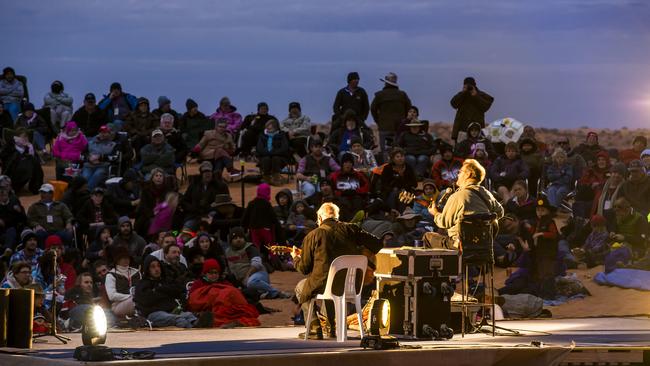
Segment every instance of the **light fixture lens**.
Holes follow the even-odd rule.
[[[100,306],[94,305],[92,312],[92,318],[93,324],[97,334],[95,335],[100,337],[105,335],[107,331],[107,320],[105,314],[103,310]]]
[[[388,301],[384,300],[382,305],[381,318],[381,327],[383,328],[387,328],[390,317],[390,306]]]

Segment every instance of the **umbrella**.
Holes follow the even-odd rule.
[[[513,118],[507,117],[495,121],[491,123],[483,129],[484,134],[493,142],[501,142],[505,143],[512,142],[517,142],[522,134],[525,126],[523,123]]]

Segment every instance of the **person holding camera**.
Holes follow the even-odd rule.
[[[112,139],[110,127],[104,125],[99,128],[99,134],[91,139],[88,145],[88,152],[85,156],[85,160],[81,174],[88,182],[88,189],[91,190],[99,186],[106,180],[111,162],[117,160],[116,151],[117,143]]]
[[[473,77],[465,77],[462,90],[453,97],[450,102],[452,107],[457,110],[452,131],[452,139],[457,143],[463,140],[469,125],[473,122],[479,123],[481,128],[485,128],[485,114],[492,105],[494,98],[483,91],[479,90]]]

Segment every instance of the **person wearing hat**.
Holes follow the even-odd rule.
[[[28,224],[34,231],[39,239],[39,243],[44,243],[46,238],[52,234],[57,234],[68,244],[72,243],[72,223],[73,217],[71,212],[67,206],[63,203],[58,201],[53,201],[54,188],[51,184],[47,183],[41,186],[39,190],[40,196],[40,200],[32,204],[28,209],[27,216]]]
[[[96,98],[93,93],[89,92],[84,97],[83,105],[73,113],[71,120],[76,121],[81,131],[87,136],[96,136],[99,132],[99,128],[106,123],[107,118],[105,112],[99,109],[96,102]]]
[[[122,178],[118,183],[108,183],[106,189],[106,194],[107,198],[112,204],[116,212],[120,216],[127,216],[133,213],[134,208],[137,207],[140,201],[140,181],[141,177],[138,172],[133,169],[127,169]]]
[[[184,215],[185,221],[194,220],[198,221],[215,208],[214,203],[217,195],[229,195],[229,189],[227,185],[223,180],[220,174],[214,173],[212,164],[208,161],[203,161],[199,166],[199,175],[190,176],[188,187],[182,198],[181,205]]]
[[[218,239],[223,242],[228,242],[228,234],[232,228],[240,225],[245,210],[233,202],[229,194],[218,194],[211,205],[213,209],[209,215],[211,217],[210,230],[208,231],[219,233]]]
[[[258,159],[261,172],[265,181],[275,186],[282,185],[280,174],[282,170],[287,164],[290,158],[289,143],[286,133],[279,128],[279,124],[277,120],[272,119],[267,122],[264,131],[259,137],[256,148],[256,155]]]
[[[22,231],[21,236],[22,249],[18,251],[11,256],[9,264],[11,265],[16,262],[26,262],[30,264],[32,268],[36,268],[39,258],[45,253],[42,249],[38,247],[38,239],[35,233],[31,229],[27,228]]]
[[[49,108],[50,110],[51,121],[56,129],[63,128],[64,124],[71,119],[73,111],[73,98],[64,92],[64,86],[62,82],[56,79],[51,85],[51,91],[44,96],[44,108]]]
[[[640,155],[647,147],[647,139],[644,135],[635,136],[632,142],[632,147],[628,149],[624,149],[620,151],[619,156],[619,160],[627,165],[634,160],[638,160]]]
[[[312,136],[309,141],[309,154],[307,155],[298,162],[298,167],[296,171],[296,177],[300,181],[300,187],[304,197],[307,198],[314,194],[318,189],[318,181],[328,178],[332,172],[340,171],[340,167],[332,157],[323,154],[323,143],[319,136]]]
[[[24,128],[31,136],[31,141],[34,145],[34,147],[39,155],[47,155],[45,148],[46,138],[50,137],[49,126],[47,122],[39,115],[35,111],[35,106],[31,103],[26,103],[23,107],[23,113],[19,115],[15,121],[15,129]]]
[[[362,173],[354,169],[354,156],[350,153],[344,153],[341,159],[341,169],[332,173],[330,178],[333,186],[335,195],[340,199],[339,201],[341,210],[340,215],[344,221],[349,221],[357,211],[362,210],[368,204],[369,182],[366,176]]]
[[[171,108],[171,100],[166,96],[159,96],[157,100],[158,108],[153,110],[152,114],[157,117],[158,120],[162,122],[162,116],[169,113],[173,117],[172,122],[172,127],[178,129],[180,126],[180,116],[181,116],[178,112]]]
[[[82,207],[77,216],[81,233],[88,233],[90,237],[94,236],[96,230],[100,229],[105,226],[115,227],[118,222],[118,217],[111,203],[105,199],[105,189],[100,187],[96,187],[91,192],[90,198]]]
[[[14,69],[10,67],[4,67],[2,78],[0,78],[0,102],[11,115],[12,121],[16,121],[20,111],[21,102],[25,96],[25,89],[23,84],[24,83],[17,79]]]
[[[466,131],[466,137],[464,140],[457,142],[454,148],[454,154],[459,157],[464,159],[465,158],[471,157],[472,149],[477,143],[482,143],[486,151],[488,156],[495,158],[497,156],[491,141],[483,134],[481,124],[477,122],[470,122]]]
[[[79,175],[79,166],[82,161],[82,153],[86,150],[88,143],[86,136],[80,131],[75,121],[68,121],[59,133],[52,147],[52,154],[56,159],[56,176],[57,180],[68,180],[72,177]]]
[[[638,258],[646,256],[647,250],[647,243],[646,236],[649,229],[649,225],[646,217],[634,210],[631,203],[624,197],[617,197],[613,204],[613,209],[605,211],[604,215],[607,220],[608,225],[610,241],[628,247],[632,250],[634,256]],[[608,258],[605,259],[606,272],[609,272]]]
[[[243,128],[242,123],[242,118],[241,114],[237,113],[237,108],[233,105],[232,105],[230,100],[226,95],[220,99],[218,108],[216,110],[209,118],[216,122],[221,119],[225,119],[227,122],[226,130],[233,135],[236,135]]]
[[[251,242],[256,245],[258,249],[262,250],[262,247],[268,244],[283,242],[283,232],[282,227],[277,217],[270,201],[271,188],[267,183],[263,183],[257,186],[257,193],[255,198],[249,202],[244,211],[241,221],[241,226],[249,231]]]
[[[586,162],[588,167],[592,167],[596,161],[598,154],[602,151],[607,152],[603,147],[599,145],[598,139],[598,135],[595,131],[591,131],[587,133],[585,141],[576,147],[573,152],[583,157]]]
[[[428,121],[422,121],[414,120],[405,125],[409,129],[401,134],[397,141],[397,145],[404,149],[406,162],[414,169],[419,179],[422,179],[428,176],[429,167],[431,160],[431,156],[435,155],[436,147],[433,138],[427,131],[428,127]]]
[[[433,225],[433,217],[428,210],[432,203],[436,201],[440,193],[438,189],[433,180],[427,178],[422,181],[422,193],[415,197],[413,204],[413,210],[415,213],[420,215],[423,221],[427,221],[429,225]]]
[[[285,132],[289,139],[290,146],[294,152],[298,154],[299,157],[304,157],[307,153],[306,149],[307,139],[310,134],[311,128],[311,121],[309,116],[302,114],[300,102],[291,102],[289,105],[289,115],[281,123],[281,130]]]
[[[352,147],[352,139],[357,138],[361,139],[363,148],[372,149],[374,144],[374,139],[372,131],[359,121],[354,111],[348,110],[341,118],[343,122],[340,128],[331,130],[331,133],[328,139],[328,147],[333,154],[340,160],[343,154],[350,151]]]
[[[147,243],[139,234],[134,231],[130,218],[126,216],[123,216],[118,219],[118,232],[113,238],[113,247],[123,247],[127,248],[129,254],[132,258],[135,265],[142,263],[142,259],[143,251]]]
[[[650,211],[650,177],[646,174],[646,170],[642,161],[637,159],[630,162],[627,169],[628,173],[628,177],[621,187],[622,195],[631,203],[633,208],[643,216],[647,216]]]
[[[255,148],[260,136],[264,132],[266,125],[269,120],[278,120],[275,116],[269,114],[269,105],[265,102],[260,102],[257,106],[257,113],[250,114],[245,117],[240,129],[241,137],[240,145],[236,153],[248,157],[251,153],[252,149]]]
[[[131,140],[132,146],[137,152],[145,145],[149,142],[152,131],[158,128],[160,119],[150,112],[150,104],[148,99],[144,97],[137,98],[137,107],[125,117],[123,129],[128,135]]]
[[[644,166],[646,171],[646,175],[650,175],[650,149],[644,149],[640,155],[640,158]]]
[[[224,168],[228,169],[231,174],[240,173],[234,169],[233,160],[236,148],[233,135],[227,129],[228,122],[224,117],[215,122],[214,129],[206,130],[200,140],[192,149],[192,153],[198,156],[199,160],[212,163],[217,176],[221,177]]]
[[[110,85],[109,94],[105,95],[98,104],[99,109],[105,112],[109,122],[114,122],[118,120],[123,121],[127,118],[127,115],[136,110],[139,104],[139,99],[129,93],[123,92],[121,84],[117,82],[114,82]]]
[[[208,118],[205,114],[200,111],[197,102],[190,98],[188,98],[185,105],[187,110],[180,118],[179,127],[188,146],[192,147],[196,145],[202,137],[204,132],[213,129],[214,125],[214,122]]]
[[[368,95],[364,88],[359,86],[359,82],[360,78],[358,72],[350,72],[347,76],[347,85],[339,90],[336,95],[333,105],[332,130],[339,128],[344,122],[341,118],[348,110],[352,110],[356,115],[361,123],[365,122],[370,111]]]
[[[166,142],[164,134],[161,129],[156,129],[151,132],[151,142],[141,148],[140,153],[142,165],[140,171],[147,177],[154,168],[159,168],[169,175],[175,175],[176,168],[175,161],[175,151],[173,147]]]
[[[132,316],[135,312],[135,303],[133,299],[134,289],[142,279],[142,277],[138,269],[131,266],[131,256],[129,251],[125,246],[114,245],[111,255],[113,261],[115,265],[107,274],[105,280],[105,287],[108,298],[111,304],[111,310],[117,317]]]
[[[400,122],[407,116],[407,113],[411,106],[411,101],[408,96],[404,91],[400,90],[397,82],[398,78],[395,73],[390,72],[380,81],[384,82],[384,87],[381,91],[376,92],[370,107],[371,113],[379,131],[379,148],[383,158],[383,162],[387,162],[388,153],[387,142],[394,147],[395,141]]]
[[[419,240],[422,239],[423,232],[417,229],[417,224],[422,218],[422,216],[418,214],[410,207],[406,207],[402,214],[399,215],[391,226],[391,230],[396,237],[396,241],[399,246],[415,246],[415,240]]]
[[[406,118],[401,121],[397,131],[396,137],[399,140],[402,134],[409,130],[411,128],[406,124],[419,121],[419,107],[412,105],[408,110]]]
[[[377,162],[373,153],[372,150],[366,149],[363,144],[363,140],[359,137],[355,136],[350,139],[351,148],[349,152],[352,153],[355,158],[354,167],[357,170],[363,172],[366,176],[370,177],[371,171],[377,167]]]
[[[99,128],[98,135],[89,140],[87,152],[84,156],[85,160],[81,174],[88,182],[88,188],[91,190],[103,184],[108,176],[109,168],[111,164],[115,160],[119,146],[113,139],[112,132],[108,126],[104,125]]]
[[[560,274],[557,273],[558,263],[558,243],[560,235],[554,220],[555,213],[557,208],[553,206],[546,196],[542,194],[537,198],[536,211],[537,219],[532,236],[533,242],[528,244],[533,258],[532,263],[532,275],[531,277],[533,288],[536,289],[534,295],[547,299],[551,299],[555,298],[555,277]]]
[[[612,209],[613,205],[617,198],[623,197],[622,188],[624,182],[627,177],[627,170],[626,165],[620,162],[611,166],[609,170],[609,176],[600,190],[596,190],[593,203],[592,214],[604,215],[604,212]]]
[[[458,173],[463,163],[463,159],[454,156],[452,147],[447,144],[442,144],[439,148],[441,155],[441,159],[434,164],[431,171],[431,176],[439,190],[443,190],[454,185],[458,176]]]
[[[457,144],[460,140],[462,141],[470,123],[475,122],[479,123],[481,129],[485,127],[485,114],[490,108],[494,100],[494,98],[485,92],[478,89],[475,79],[472,77],[466,77],[463,82],[462,90],[452,97],[450,104],[456,111],[452,132],[452,138]]]
[[[604,264],[605,257],[610,252],[609,241],[609,233],[607,229],[607,225],[606,218],[601,215],[593,215],[590,220],[591,232],[587,237],[583,245],[577,248],[572,251],[578,260],[586,263],[588,268],[592,268],[598,265]]]

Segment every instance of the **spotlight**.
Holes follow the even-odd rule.
[[[371,348],[378,350],[398,348],[399,344],[396,338],[388,335],[390,328],[390,305],[388,300],[384,299],[376,299],[373,303],[370,312],[370,318],[369,335],[365,336],[361,341],[361,347],[366,348]]]
[[[104,344],[106,340],[107,326],[107,320],[104,311],[100,306],[94,305],[87,310],[85,314],[81,332],[82,332],[82,341],[84,345],[93,346]]]

